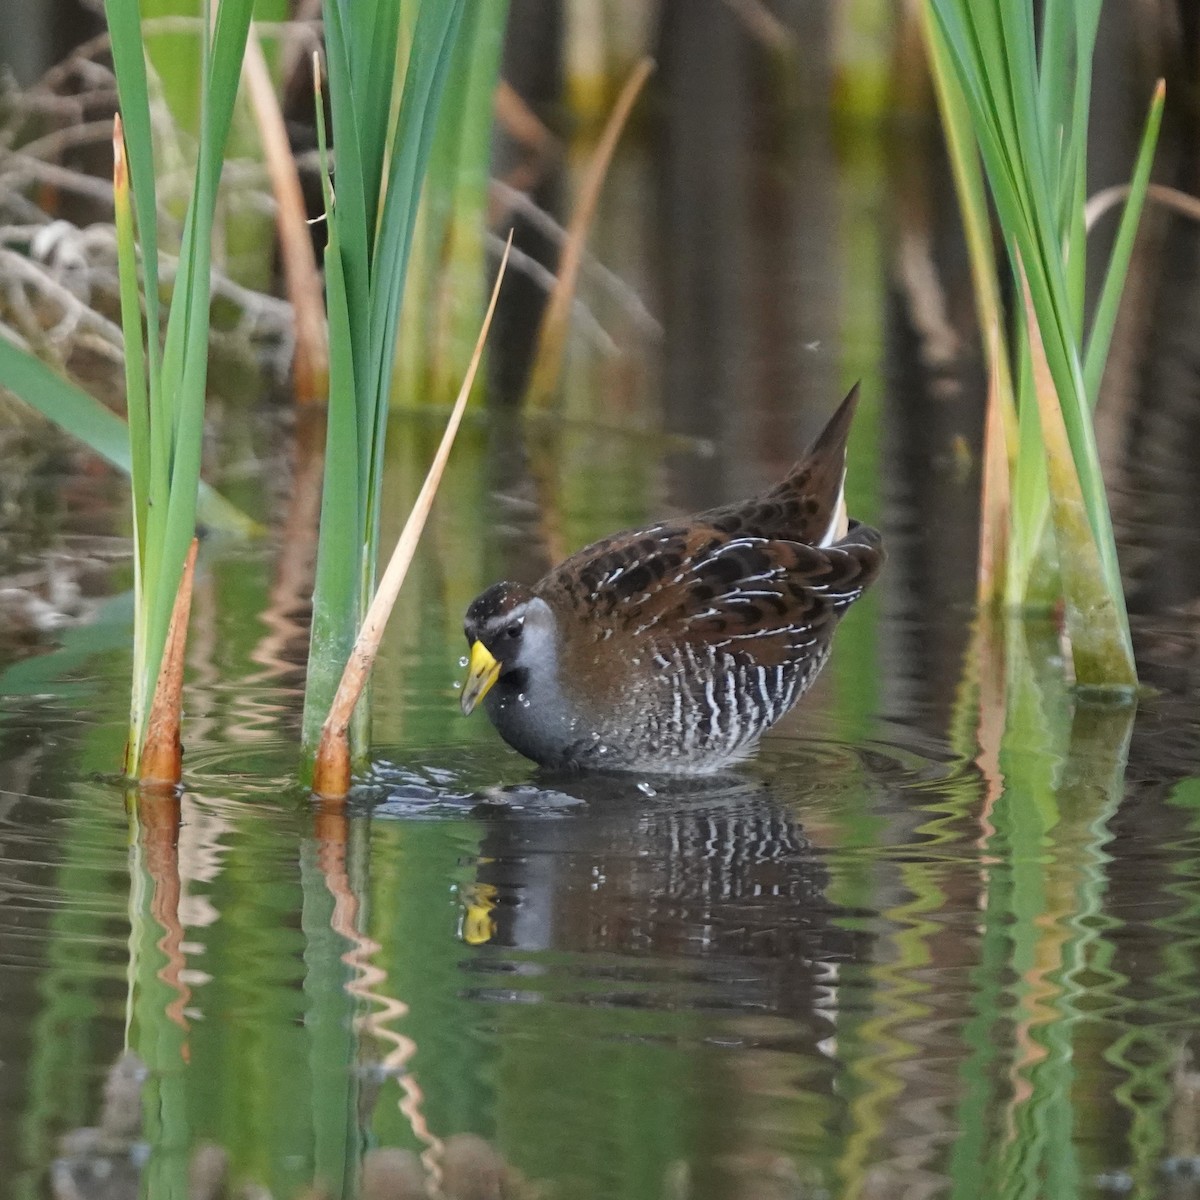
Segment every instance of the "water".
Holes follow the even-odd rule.
[[[279,1196],[304,1196],[315,1178],[332,1194],[355,1195],[385,1172],[384,1148],[411,1150],[422,1171],[491,1170],[500,1154],[533,1196],[1195,1195],[1200,914],[1200,742],[1192,703],[1164,693],[1140,708],[1069,707],[1001,752],[1002,772],[881,714],[853,736],[827,687],[820,716],[799,714],[749,765],[722,779],[685,783],[602,777],[542,778],[490,739],[384,749],[345,810],[315,808],[291,785],[292,745],[264,736],[238,747],[233,721],[192,752],[183,801],[144,797],[127,823],[118,786],[85,770],[91,741],[112,754],[118,729],[70,699],[40,698],[8,713],[6,790],[0,810],[0,956],[4,1195],[68,1195],[180,1195],[196,1162]]]
[[[311,552],[310,429],[274,406],[218,408],[209,476],[271,528],[262,545],[207,544],[197,580],[186,699],[187,789],[181,799],[127,797],[111,775],[120,760],[129,663],[124,494],[110,474],[43,435],[6,447],[0,555],[8,584],[0,644],[0,1197],[411,1197],[425,1194],[587,1200],[1200,1196],[1200,613],[1192,323],[1200,280],[1196,234],[1166,223],[1142,270],[1159,282],[1144,329],[1117,332],[1121,372],[1105,447],[1143,677],[1151,689],[1135,709],[1082,703],[1065,692],[1054,626],[977,633],[972,608],[980,387],[944,171],[923,140],[882,130],[839,139],[814,119],[778,147],[756,122],[749,68],[734,47],[712,86],[666,114],[669,153],[631,142],[610,179],[595,244],[663,322],[659,341],[585,290],[626,354],[577,345],[559,416],[521,423],[503,408],[469,419],[403,597],[376,681],[376,756],[345,810],[316,807],[294,784]],[[458,708],[463,610],[494,579],[531,576],[572,549],[616,528],[737,498],[778,477],[854,378],[865,382],[848,486],[852,512],[884,529],[891,558],[881,582],[846,620],[823,678],[751,763],[704,783],[540,775]],[[962,342],[948,363],[915,331],[904,263],[923,237],[937,253],[949,332]],[[440,432],[436,416],[399,419],[388,463],[393,537]],[[40,628],[30,595],[71,616],[66,628]]]

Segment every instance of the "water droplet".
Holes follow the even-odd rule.
[[[458,662],[459,668],[465,668],[468,666],[469,660],[467,656],[464,655],[459,658]]]
[[[461,690],[462,686],[462,682],[458,680],[454,680],[452,685],[455,690]]]
[[[597,747],[598,753],[603,754],[607,754],[609,749],[607,745],[601,744]]]
[[[649,797],[656,796],[656,791],[649,783],[642,781],[637,784],[637,788],[640,792]]]

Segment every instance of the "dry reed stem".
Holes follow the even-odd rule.
[[[654,61],[647,57],[639,62],[622,89],[586,170],[576,206],[569,225],[558,271],[558,280],[543,316],[527,397],[531,407],[544,407],[554,393],[560,373],[568,325],[587,237],[593,222],[603,184],[616,146],[638,96],[655,67]]]
[[[554,135],[513,87],[504,80],[499,80],[493,98],[493,110],[497,123],[520,144],[539,158],[547,158],[555,151],[557,140]]]
[[[506,268],[512,236],[510,232],[473,354],[440,443],[423,484],[372,601],[350,655],[323,727],[314,763],[313,793],[325,800],[341,800],[347,795],[352,778],[348,733],[350,720],[378,653],[382,636],[407,572],[441,480],[480,364]]]
[[[1001,393],[1007,373],[1002,371],[999,356],[1006,352],[1002,335],[993,329],[986,336],[988,351],[988,390],[986,406],[982,470],[979,553],[977,575],[977,603],[981,609],[997,604],[1004,594],[1009,545],[1011,514],[1011,455],[1016,448],[1009,445],[1003,415],[1012,398]]]
[[[493,111],[496,127],[514,140],[524,153],[500,180],[492,179],[488,194],[487,225],[489,230],[507,222],[508,210],[497,195],[497,184],[524,195],[532,194],[546,177],[550,166],[561,157],[561,143],[510,85],[501,79],[497,85],[493,100]]]
[[[791,29],[767,7],[763,0],[726,0],[727,5],[744,25],[751,35],[773,53],[782,56],[794,52],[797,46],[797,38]],[[835,18],[841,10],[835,8]]]
[[[315,259],[297,167],[275,91],[254,25],[248,35],[243,72],[263,146],[266,164],[277,205],[277,225],[286,290],[293,309],[295,338],[293,385],[297,403],[310,404],[324,397],[328,390],[329,366],[322,283]]]
[[[1200,221],[1200,199],[1172,187],[1152,183],[1147,186],[1147,198],[1194,220]],[[1117,185],[1102,190],[1090,197],[1085,206],[1085,225],[1088,233],[1103,215],[1129,196],[1130,185]]]
[[[185,562],[174,605],[138,768],[138,778],[142,785],[174,787],[180,783],[182,774],[182,746],[180,738],[180,727],[186,641],[198,542],[193,538]]]

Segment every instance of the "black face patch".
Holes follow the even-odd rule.
[[[479,639],[484,630],[501,622],[532,598],[530,591],[523,585],[510,582],[501,582],[488,589],[472,602],[465,615],[464,628],[468,641]]]

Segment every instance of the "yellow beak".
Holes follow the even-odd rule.
[[[464,715],[469,715],[495,683],[500,673],[502,664],[495,659],[482,642],[477,640],[471,647],[467,678],[464,684],[461,697],[461,707]]]

